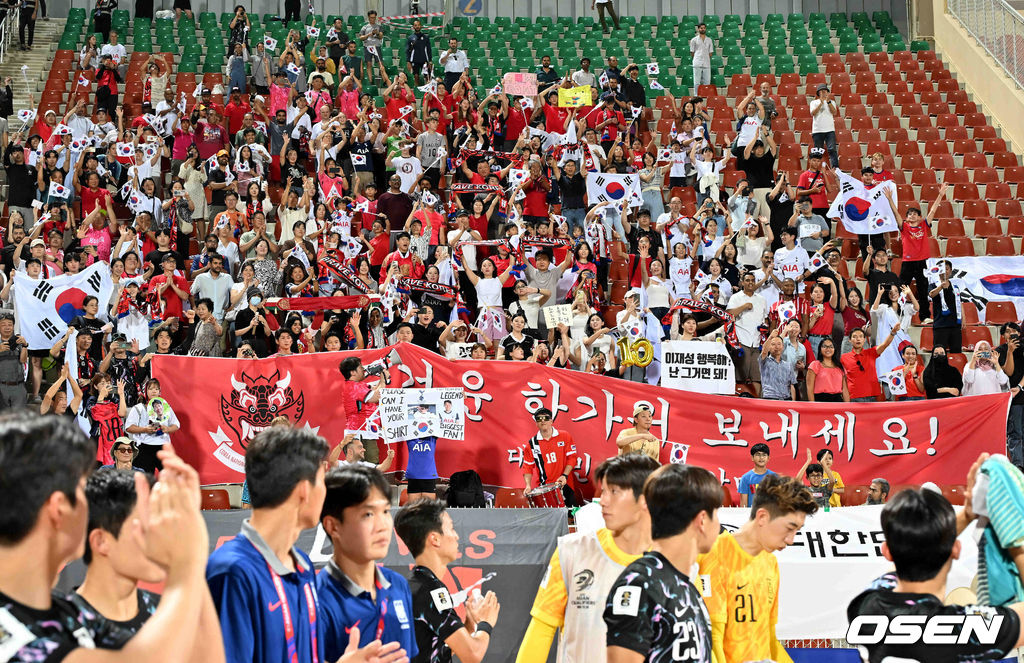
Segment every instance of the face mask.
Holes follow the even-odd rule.
[[[933,355],[933,361],[938,362],[941,364],[946,364],[948,361],[948,357],[945,355]]]
[[[250,297],[249,301],[250,305],[254,306],[258,306],[261,302],[261,298],[257,297]]]

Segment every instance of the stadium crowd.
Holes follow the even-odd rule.
[[[110,22],[111,1],[98,0],[95,28],[76,61],[82,74],[62,118],[53,109],[12,123],[10,80],[0,97],[0,137],[9,190],[0,303],[0,445],[0,661],[325,661],[382,663],[483,661],[501,612],[495,593],[454,598],[442,580],[460,552],[454,521],[437,499],[434,439],[409,464],[409,502],[392,517],[389,471],[395,456],[356,432],[337,445],[276,420],[250,442],[245,457],[247,519],[238,535],[212,552],[200,509],[199,476],[169,444],[180,423],[150,371],[155,355],[257,358],[414,344],[453,359],[532,362],[639,382],[655,381],[625,339],[726,343],[741,395],[765,399],[841,402],[933,399],[1012,391],[1006,441],[1012,465],[1024,466],[1024,356],[1017,322],[1002,325],[1000,346],[978,341],[962,369],[962,283],[947,260],[929,268],[931,224],[940,200],[889,206],[899,232],[842,239],[829,207],[840,190],[835,120],[844,110],[824,83],[811,99],[813,145],[800,146],[806,168],[796,178],[778,168],[773,87],[763,82],[732,109],[730,139],[714,136],[705,99],[669,97],[670,140],[650,130],[651,106],[638,61],[556,71],[544,55],[536,69],[537,95],[509,95],[499,86],[481,94],[457,39],[439,39],[416,20],[402,36],[372,13],[352,36],[340,20],[321,34],[291,30],[279,51],[272,37],[249,50],[250,19],[241,5],[230,20],[224,85],[181,95],[170,82],[172,64],[159,55],[146,60],[142,112],[133,115],[118,97],[131,57]],[[721,482],[694,464],[660,464],[650,408],[638,406],[616,440],[619,453],[596,466],[604,529],[561,537],[536,595],[517,661],[545,661],[553,645],[562,659],[624,662],[791,660],[776,635],[780,574],[774,553],[791,545],[808,517],[841,503],[844,487],[830,449],[810,452],[795,479],[770,471],[768,445],[756,443],[738,489],[751,518],[734,533],[720,528]],[[868,502],[882,507],[883,555],[895,567],[850,602],[847,615],[963,616],[983,608],[941,604],[959,535],[972,521],[975,480],[1020,486],[1018,470],[983,454],[967,474],[962,510],[928,487],[891,492],[885,477],[872,480]],[[44,296],[47,281],[91,269],[104,263],[114,287],[108,299],[85,296],[50,347],[30,349],[15,313],[15,275]],[[863,660],[996,660],[1021,643],[1023,604],[1007,601],[986,646],[967,639],[943,649],[874,642]],[[523,479],[565,488],[576,460],[571,432],[555,430],[551,410],[539,408]],[[358,357],[340,363],[348,428],[359,430],[378,394]],[[332,544],[332,555],[321,573],[296,545],[300,531],[320,525]],[[701,23],[689,42],[695,83],[707,83],[715,46]],[[87,579],[70,596],[50,591],[61,569],[84,552]],[[854,175],[869,190],[893,179],[885,154],[873,154]],[[409,578],[381,566],[396,533],[416,560]],[[857,242],[864,278],[848,278],[841,242]],[[912,326],[931,327],[934,341],[927,360],[908,334]],[[620,23],[611,0],[594,0],[602,26]],[[385,40],[403,43],[402,63],[382,61]],[[362,90],[379,80],[385,104]],[[286,20],[300,17],[299,3],[288,0]],[[138,586],[163,582],[160,598]],[[75,414],[92,427],[88,437],[77,428]],[[583,87],[590,98],[564,103]]]
[[[67,407],[58,384],[69,335],[75,334],[77,369],[70,380],[96,431],[148,425],[124,419],[145,394],[150,359],[157,354],[258,357],[413,343],[451,357],[534,362],[644,382],[650,374],[618,339],[633,329],[654,340],[728,341],[740,394],[770,399],[822,401],[917,400],[1012,390],[1016,394],[1008,431],[1013,461],[1021,465],[1024,362],[1017,323],[1003,325],[1001,346],[979,342],[963,360],[961,283],[947,261],[928,271],[932,215],[947,191],[902,213],[889,201],[900,232],[859,237],[864,278],[848,279],[835,219],[825,218],[837,192],[835,119],[843,110],[824,83],[811,101],[814,145],[802,146],[807,166],[795,181],[775,164],[780,148],[770,127],[778,102],[765,82],[735,106],[734,140],[713,137],[704,98],[670,98],[670,141],[649,130],[650,98],[637,76],[645,63],[620,65],[614,56],[600,69],[584,57],[575,71],[558,72],[541,57],[537,96],[507,96],[499,86],[480,95],[461,44],[427,32],[417,19],[404,37],[370,12],[359,32],[350,36],[340,20],[320,35],[291,30],[275,59],[262,42],[248,52],[246,10],[239,5],[231,21],[224,87],[179,94],[170,82],[171,64],[158,55],[146,61],[142,113],[130,117],[117,97],[130,57],[113,28],[89,39],[76,61],[84,77],[61,118],[52,109],[2,133],[9,216],[1,257],[6,279],[0,297],[10,307],[14,271],[40,281],[107,263],[115,287],[108,302],[87,297],[52,348],[29,350],[9,312],[0,318],[1,395],[9,408],[31,401],[45,411]],[[595,173],[636,176],[638,193],[617,201],[589,196]],[[868,188],[892,179],[884,154],[873,154],[857,175]],[[696,79],[714,47],[700,26],[690,45]],[[934,343],[928,360],[907,334],[912,325],[932,327]],[[382,62],[379,48],[384,38],[404,42],[405,63]],[[560,103],[560,92],[586,85],[592,95],[575,107]],[[385,105],[378,108],[362,86],[379,80]],[[572,310],[549,328],[547,312],[560,304]],[[905,388],[891,394],[890,376],[903,372]],[[443,71],[431,69],[434,49],[441,49]],[[735,170],[742,174],[727,188],[724,176]],[[323,300],[365,294],[365,300]]]

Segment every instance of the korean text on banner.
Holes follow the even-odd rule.
[[[572,305],[568,304],[562,304],[543,308],[544,319],[547,329],[552,330],[556,329],[559,324],[564,324],[571,327],[572,321]]]
[[[592,100],[591,86],[586,85],[569,88],[558,88],[558,107],[579,107],[589,105]]]
[[[700,341],[663,341],[661,345],[662,357],[661,385],[665,387],[708,394],[718,394],[731,395],[735,393],[735,374],[733,362],[724,344],[716,342]]]
[[[392,388],[464,388],[465,398],[465,442],[438,441],[437,466],[442,476],[472,466],[487,484],[521,486],[526,443],[537,431],[531,414],[543,406],[553,411],[555,427],[573,434],[579,454],[576,476],[586,494],[592,493],[592,471],[600,462],[616,453],[614,440],[620,430],[630,427],[634,404],[645,403],[653,410],[653,433],[661,439],[690,445],[687,461],[708,468],[731,487],[750,468],[749,448],[760,441],[770,445],[775,471],[794,473],[803,464],[806,446],[832,448],[847,484],[868,484],[875,476],[884,476],[894,483],[962,483],[963,474],[980,452],[1005,453],[1005,428],[1010,395],[1006,393],[930,401],[875,403],[785,403],[681,391],[528,363],[466,360],[451,361],[410,343],[395,347],[404,364],[391,368]],[[346,416],[337,391],[342,379],[336,367],[345,356],[356,355],[367,365],[392,349],[372,350],[249,360],[158,355],[153,360],[153,374],[164,384],[163,396],[177,411],[182,429],[171,437],[180,454],[199,471],[204,484],[241,480],[245,467],[232,462],[233,456],[243,461],[245,450],[257,428],[267,426],[275,416],[286,416],[297,425],[317,431],[334,446],[343,439]],[[398,445],[397,468],[405,461],[405,445]],[[661,450],[662,463],[669,463],[669,446]]]
[[[505,94],[509,95],[533,97],[537,95],[538,91],[537,77],[535,73],[524,73],[510,72],[504,74],[502,81],[502,87]]]

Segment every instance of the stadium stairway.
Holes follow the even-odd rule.
[[[67,19],[51,18],[47,21],[37,21],[35,26],[34,45],[31,51],[20,51],[15,40],[12,44],[8,56],[0,66],[0,81],[10,75],[12,80],[13,102],[15,113],[20,110],[30,108],[28,93],[30,88],[37,105],[59,42]],[[22,76],[21,69],[23,65],[29,65],[26,73],[29,83],[27,87]],[[11,130],[17,130],[17,121],[15,117],[11,121]]]

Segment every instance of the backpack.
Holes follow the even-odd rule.
[[[485,507],[486,503],[481,479],[479,474],[472,469],[453,473],[449,481],[449,487],[447,493],[447,507]]]

